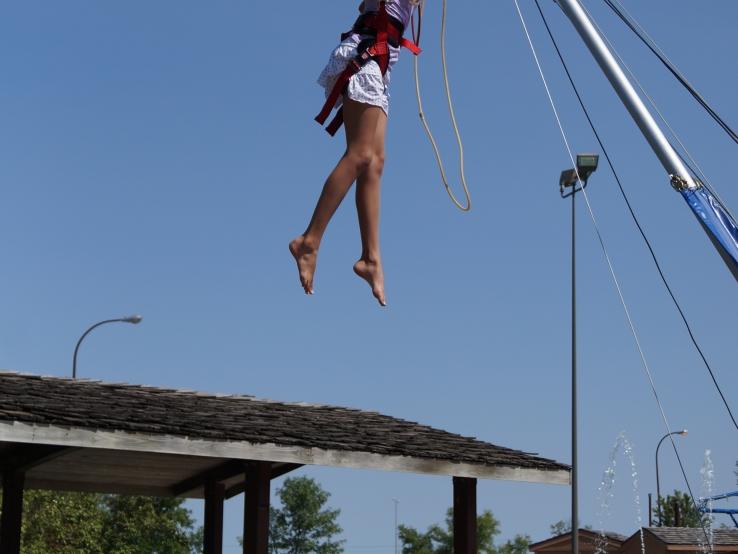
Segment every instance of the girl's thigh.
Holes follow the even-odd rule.
[[[370,150],[375,153],[383,153],[387,119],[386,112],[380,107],[355,101],[345,97],[343,103],[346,140],[348,149],[358,148],[364,150]]]

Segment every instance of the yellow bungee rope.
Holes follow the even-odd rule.
[[[432,133],[423,109],[420,87],[418,56],[414,56],[414,71],[417,101],[420,119],[433,149],[443,184],[452,202],[462,211],[467,212],[471,210],[471,198],[465,175],[464,150],[453,107],[451,96],[446,59],[446,14],[447,0],[442,0],[441,39],[440,38],[442,68],[448,106],[451,121],[455,134],[458,146],[461,183],[465,197],[465,205],[458,200],[448,181],[439,149]],[[418,7],[420,21],[422,21],[425,5],[425,0],[420,0]]]

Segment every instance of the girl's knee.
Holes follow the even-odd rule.
[[[384,151],[379,152],[375,152],[371,164],[374,168],[380,172],[383,170],[385,162],[385,157]]]
[[[348,149],[347,156],[351,162],[355,165],[357,171],[362,172],[367,170],[377,163],[376,160],[376,154],[371,148],[355,148],[353,149]]]
[[[377,176],[377,177],[381,177],[384,167],[384,153],[374,153],[370,162],[366,168],[366,171],[371,173]]]

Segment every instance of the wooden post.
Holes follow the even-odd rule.
[[[477,529],[476,490],[477,480],[473,478],[467,478],[453,477],[453,521],[454,543],[454,554],[477,554]]]
[[[243,554],[268,554],[271,465],[269,462],[252,462],[247,466],[246,475],[243,545]]]
[[[225,493],[225,485],[214,481],[209,481],[205,485],[204,536],[204,554],[222,554],[223,544],[223,513]]]
[[[21,540],[22,511],[23,507],[23,494],[25,477],[25,473],[21,471],[14,471],[10,470],[2,473],[3,487],[2,512],[2,519],[0,523],[0,551],[3,554],[20,554]]]

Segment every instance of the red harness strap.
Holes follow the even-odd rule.
[[[383,75],[385,75],[389,67],[390,55],[390,42],[408,49],[415,55],[420,54],[420,48],[414,43],[402,37],[402,33],[391,21],[386,9],[386,0],[381,0],[377,14],[366,14],[359,19],[362,28],[370,30],[372,34],[371,44],[362,51],[351,61],[337,79],[321,111],[315,118],[317,122],[323,125],[340,97],[344,92],[352,76],[359,72],[364,65],[372,60],[377,62]],[[339,108],[334,118],[325,130],[333,137],[343,123],[343,108]],[[342,41],[358,29],[358,22],[353,31],[342,34]]]

